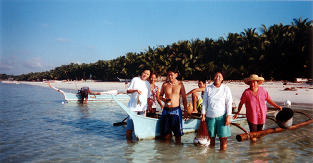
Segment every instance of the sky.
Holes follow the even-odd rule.
[[[112,0],[7,0],[0,0],[0,73],[12,75],[18,75],[33,72],[40,72],[50,70],[62,65],[73,63],[93,63],[99,60],[110,60],[124,55],[129,52],[142,52],[147,50],[149,46],[154,47],[161,45],[170,45],[181,40],[187,40],[211,38],[216,40],[221,37],[225,37],[230,33],[239,33],[248,28],[255,28],[259,34],[262,24],[268,27],[274,24],[291,24],[294,18],[307,18],[313,21],[313,1],[302,1],[236,0],[230,1],[218,0]]]

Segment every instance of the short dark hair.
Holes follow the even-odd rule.
[[[143,67],[143,69],[142,67],[140,73],[141,75],[144,71],[149,70],[151,75],[151,68],[147,67]]]
[[[151,72],[150,74],[150,78],[152,75],[156,75],[154,76],[158,77],[158,74],[155,72]]]
[[[170,72],[179,73],[178,70],[178,68],[173,66],[172,66],[167,69],[168,74]]]
[[[217,71],[214,75],[215,78],[215,75],[219,73],[223,76],[223,75],[222,71]]]
[[[199,79],[198,82],[204,82],[202,83],[206,84],[206,79]]]

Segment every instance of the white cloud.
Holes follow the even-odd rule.
[[[38,69],[42,69],[44,67],[44,63],[42,61],[40,57],[36,57],[32,58],[28,60],[26,60],[23,64],[26,68],[35,69],[40,68]]]
[[[20,74],[26,74],[32,72],[40,72],[50,70],[54,67],[52,66],[47,64],[43,61],[41,57],[35,57],[26,59],[18,58],[15,56],[10,56],[4,57],[0,56],[0,73],[9,74],[19,75]]]
[[[73,41],[70,39],[60,37],[56,39],[56,41],[64,43],[69,43]]]
[[[14,57],[12,57],[4,58],[0,56],[0,72],[2,72],[9,71],[13,69],[15,64],[16,64],[16,61]]]

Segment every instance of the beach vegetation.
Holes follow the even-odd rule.
[[[150,67],[153,72],[157,72],[160,76],[165,76],[169,67],[176,66],[182,80],[197,80],[201,78],[211,79],[215,72],[219,71],[223,72],[225,79],[234,80],[242,79],[253,73],[259,74],[268,80],[293,80],[298,77],[305,78],[312,78],[312,21],[307,19],[297,18],[292,21],[290,25],[276,24],[267,27],[263,24],[259,29],[253,28],[248,28],[239,33],[230,33],[225,37],[221,37],[216,40],[210,38],[186,40],[182,40],[175,42],[170,45],[159,45],[155,47],[148,47],[145,51],[139,52],[128,52],[123,56],[110,60],[100,60],[94,63],[82,64],[71,63],[57,67],[52,70],[44,72],[38,72],[13,76],[17,80],[41,80],[45,79],[49,80],[53,79],[58,80],[85,80],[89,79],[107,81],[117,80],[117,78],[131,78],[138,75],[146,67]],[[8,76],[2,75],[6,79]]]

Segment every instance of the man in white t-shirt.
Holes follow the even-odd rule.
[[[202,121],[206,121],[210,138],[210,146],[213,147],[215,146],[215,137],[218,136],[220,140],[220,150],[224,152],[227,148],[227,137],[231,136],[230,126],[232,110],[232,95],[229,87],[223,84],[222,84],[224,79],[222,74],[220,72],[216,72],[214,79],[214,83],[209,85],[205,89],[202,107]]]
[[[127,93],[130,94],[130,99],[128,104],[128,108],[132,111],[139,115],[144,115],[148,105],[147,100],[150,96],[150,83],[146,80],[149,78],[150,74],[150,70],[146,69],[142,72],[140,77],[134,77],[131,81],[130,85],[127,89]],[[126,139],[131,141],[132,137],[132,133],[134,129],[133,122],[130,116],[127,122]]]

